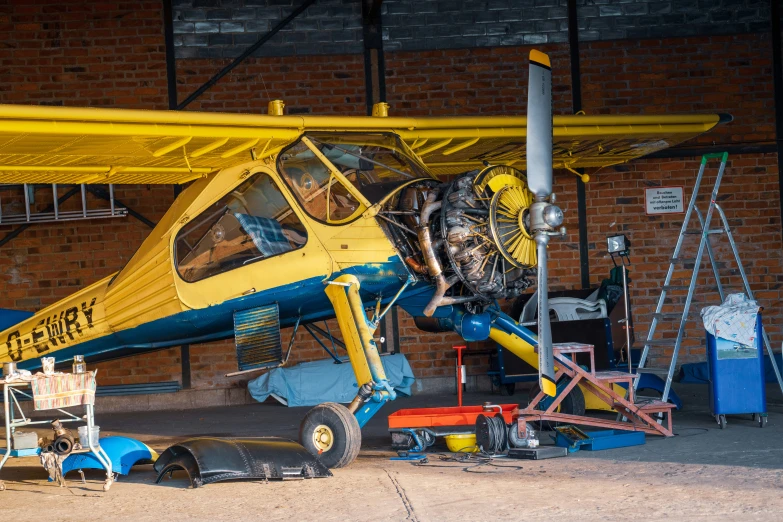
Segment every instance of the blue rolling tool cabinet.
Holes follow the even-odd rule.
[[[707,348],[709,375],[709,397],[710,409],[721,429],[726,427],[726,415],[739,414],[747,414],[763,428],[767,423],[763,344],[761,314],[757,316],[755,341],[753,346],[745,345],[725,339],[715,337],[707,332]]]

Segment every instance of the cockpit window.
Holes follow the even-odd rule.
[[[280,171],[307,213],[317,220],[331,224],[342,224],[359,215],[365,208],[348,189],[333,174],[328,166],[324,164],[304,142],[299,142],[285,152],[286,158],[281,161]]]
[[[411,180],[431,177],[426,170],[408,155],[397,136],[385,134],[333,133],[310,133],[305,136],[332,165],[325,164],[304,141],[300,141],[282,152],[278,158],[278,169],[306,211],[315,218],[325,223],[344,223],[358,216],[364,209],[361,204],[340,181],[329,170],[335,167],[371,205],[376,203],[400,185]]]
[[[187,224],[178,234],[175,240],[177,270],[184,281],[193,282],[255,262],[300,248],[305,245],[307,238],[306,230],[270,176],[264,173],[258,173],[240,185]]]

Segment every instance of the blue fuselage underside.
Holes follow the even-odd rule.
[[[202,309],[185,311],[129,329],[117,332],[56,351],[52,354],[58,364],[72,359],[74,355],[84,355],[90,363],[137,354],[144,351],[231,338],[234,334],[233,316],[235,311],[251,309],[276,303],[279,307],[280,327],[293,326],[300,316],[302,324],[331,318],[335,315],[331,304],[325,293],[325,277],[317,277],[244,296]],[[389,302],[407,278],[407,271],[399,260],[395,259],[387,263],[362,265],[333,274],[332,279],[342,274],[354,274],[360,279],[362,300],[369,305],[374,305],[379,295],[384,303]],[[431,292],[430,286],[421,282],[406,289],[405,296]],[[40,359],[33,359],[18,364],[20,368],[33,370],[40,367]]]

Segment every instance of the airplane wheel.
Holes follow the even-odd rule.
[[[576,385],[561,402],[560,407],[555,411],[558,413],[562,413],[571,415],[584,416],[586,411],[584,394],[580,388]],[[529,400],[531,400],[541,391],[537,382],[529,391]]]
[[[559,406],[555,411],[557,413],[569,414],[570,415],[584,416],[586,411],[584,394],[580,388],[576,385],[561,402]],[[541,422],[535,421],[533,424],[535,428],[540,430],[545,429],[551,430],[554,427],[560,425],[560,423],[551,421],[545,421]],[[537,382],[529,391],[529,400],[531,401],[541,391]],[[546,409],[539,404],[539,409]]]
[[[323,403],[311,409],[306,415],[300,425],[299,438],[300,444],[319,459],[327,468],[338,468],[347,466],[354,461],[358,454],[361,446],[361,430],[355,417],[345,406],[335,403]]]

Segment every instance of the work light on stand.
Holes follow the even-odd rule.
[[[630,259],[630,242],[624,234],[612,236],[607,237],[607,249],[612,259],[614,266],[617,267],[615,256],[617,256],[621,259],[625,318],[622,320],[626,336],[627,359],[629,373],[632,372],[631,351],[631,333],[630,310],[628,287],[627,268],[631,264]]]

